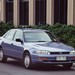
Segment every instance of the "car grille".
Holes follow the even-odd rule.
[[[50,54],[69,54],[69,52],[50,52]]]

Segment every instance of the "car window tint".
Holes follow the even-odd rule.
[[[7,38],[7,37],[10,32],[10,30],[8,31],[1,37],[6,38]]]
[[[47,33],[43,32],[26,32],[24,33],[25,39],[25,41],[28,42],[47,42],[52,41],[50,37],[49,37]]]
[[[14,35],[16,31],[15,30],[11,30],[8,35],[7,37],[4,37],[9,40],[13,40]]]
[[[17,33],[16,31],[14,38],[14,42],[16,39],[20,39],[23,40],[23,32],[21,30],[17,30]]]

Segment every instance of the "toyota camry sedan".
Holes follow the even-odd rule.
[[[75,61],[75,50],[74,48],[62,43],[63,42],[61,42],[50,32],[46,30],[36,29],[25,28],[21,29],[12,29],[8,31],[1,37],[0,38],[0,61],[2,62],[6,62],[7,58],[21,59],[19,60],[22,61],[25,67],[26,69],[27,67],[27,69],[32,67],[35,64],[50,64],[61,65],[66,68],[71,68],[73,64]]]

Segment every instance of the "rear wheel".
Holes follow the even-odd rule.
[[[2,49],[0,49],[0,61],[2,62],[6,62],[7,58],[4,54]]]
[[[71,63],[67,64],[64,64],[63,67],[67,69],[70,69],[71,68],[73,64]]]
[[[31,57],[29,53],[25,53],[23,61],[25,68],[27,69],[31,68],[32,62],[31,61]]]

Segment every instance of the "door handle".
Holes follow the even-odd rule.
[[[4,41],[1,42],[4,43]]]
[[[13,45],[13,43],[10,44]]]

